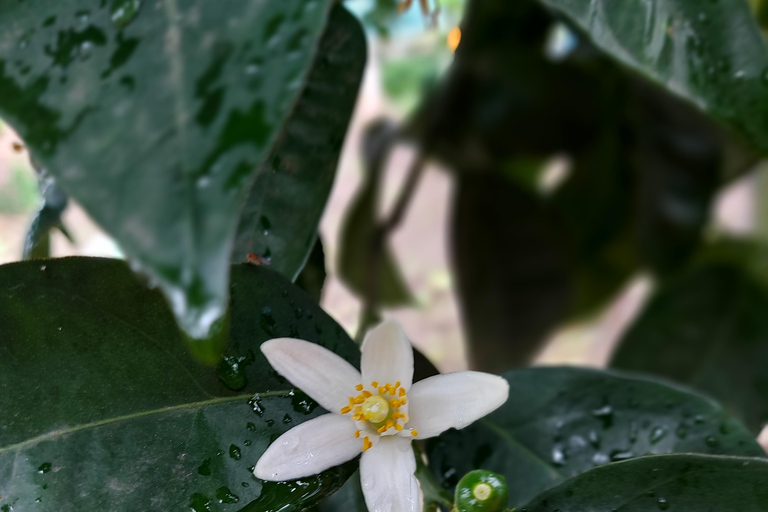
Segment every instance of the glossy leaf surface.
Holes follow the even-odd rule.
[[[757,246],[730,244],[714,247],[688,272],[663,284],[622,339],[611,363],[614,367],[661,375],[705,392],[716,398],[756,432],[768,421],[768,377],[764,371],[768,360],[768,323],[765,313],[768,309],[768,285],[765,279],[765,250]]]
[[[183,328],[193,337],[206,338],[213,323],[225,312],[228,296],[229,258],[241,206],[258,165],[266,159],[303,86],[332,4],[329,0],[244,1],[223,3],[198,0],[166,0],[156,3],[133,0],[30,0],[5,2],[0,7],[0,115],[17,130],[32,154],[118,243],[126,254],[164,289]]]
[[[510,489],[510,506],[518,507],[550,487],[598,466],[643,455],[679,452],[764,456],[763,451],[748,430],[713,401],[673,385],[628,374],[565,367],[519,369],[502,374],[510,382],[510,398],[501,408],[465,429],[448,431],[428,444],[428,453],[433,470],[445,487],[451,489],[466,472],[480,468],[497,472],[505,476]]]
[[[255,253],[271,259],[271,267],[292,279],[296,278],[313,246],[317,233],[317,228],[332,186],[346,131],[354,108],[367,54],[365,35],[357,19],[339,5],[333,9],[306,85],[272,154],[259,168],[242,213],[233,255],[233,261],[244,261],[248,253]]]
[[[697,512],[708,510],[722,510],[748,512],[760,512],[768,510],[768,494],[765,490],[764,483],[768,477],[768,461],[763,459],[685,454],[675,454],[639,458],[594,469],[569,480],[553,489],[538,496],[521,509],[530,512],[539,512],[559,510],[563,512],[624,510],[636,512],[655,512],[669,510]]]
[[[85,258],[25,262],[0,266],[0,415],[3,419],[0,441],[0,506],[46,511],[107,510],[117,511],[226,510],[237,511],[249,502],[305,508],[341,486],[355,468],[355,462],[294,483],[264,483],[252,477],[251,469],[271,441],[296,424],[323,413],[319,407],[274,372],[259,351],[260,343],[276,336],[295,336],[320,343],[359,365],[359,351],[339,326],[319,309],[314,301],[277,273],[250,265],[233,266],[231,345],[217,372],[194,361],[187,351],[172,316],[159,292],[147,290],[122,261]]]
[[[545,5],[564,14],[589,36],[600,49],[626,65],[693,103],[713,117],[727,124],[763,153],[768,151],[768,129],[761,114],[768,108],[766,92],[768,88],[768,51],[759,26],[747,3],[742,0],[672,0],[611,2],[588,0],[539,0]]]

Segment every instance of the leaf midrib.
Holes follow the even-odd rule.
[[[254,397],[265,397],[286,396],[291,390],[279,390],[269,392],[244,394],[227,397],[219,397],[212,399],[175,405],[176,406],[163,407],[100,420],[92,422],[56,430],[11,445],[0,447],[0,455],[33,446],[44,441],[82,431],[125,421],[129,421],[154,415],[179,411],[199,409],[209,406],[240,401],[246,402]]]

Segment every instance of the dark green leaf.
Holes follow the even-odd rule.
[[[761,114],[768,108],[768,52],[759,25],[744,0],[661,0],[653,2],[633,1],[601,3],[590,0],[538,0],[543,4],[565,15],[589,35],[600,49],[630,68],[663,85],[670,91],[696,105],[713,117],[727,124],[762,152],[768,151],[768,129]]]
[[[559,368],[534,368],[507,372],[504,376],[510,383],[510,398],[502,407],[484,419],[461,431],[450,430],[428,444],[429,459],[435,473],[446,488],[452,488],[465,473],[474,469],[486,469],[503,474],[510,486],[510,506],[520,506],[541,492],[566,479],[607,463],[643,455],[682,452],[760,456],[765,455],[748,430],[713,401],[673,385],[629,374],[563,367]]]
[[[691,270],[662,284],[639,317],[624,336],[611,363],[613,367],[658,374],[701,390],[714,396],[756,432],[768,421],[768,379],[765,369],[768,364],[768,283],[765,278],[766,250],[756,246],[732,244],[711,248]]]
[[[355,197],[346,212],[341,230],[338,263],[339,278],[357,295],[375,301],[378,306],[393,307],[408,305],[412,301],[412,297],[389,245],[378,237],[379,222],[378,215],[380,195],[384,185],[386,159],[398,136],[395,128],[385,121],[374,123],[368,127],[363,145],[363,154],[366,164],[365,175]]]
[[[340,490],[330,496],[314,508],[311,512],[368,512],[364,499],[360,482],[359,473],[355,472],[349,479]]]
[[[459,177],[452,222],[451,252],[459,299],[470,343],[469,348],[473,368],[495,371],[526,363],[538,349],[543,339],[567,315],[569,300],[569,268],[564,251],[559,247],[562,237],[553,218],[544,209],[543,203],[536,197],[515,187],[510,181],[496,173],[468,173]]]
[[[764,484],[768,476],[768,461],[754,458],[697,455],[689,454],[674,454],[639,458],[594,469],[567,481],[555,488],[538,496],[521,509],[530,512],[542,512],[556,510],[563,512],[625,510],[635,512],[655,512],[669,510],[688,512],[696,512],[721,510],[747,512],[763,512],[768,509],[768,494]]]
[[[321,408],[275,373],[258,350],[262,342],[273,337],[295,336],[322,344],[358,365],[360,352],[338,325],[318,308],[314,301],[277,273],[250,265],[233,266],[231,343],[218,372],[196,362],[185,349],[172,315],[160,294],[142,287],[125,263],[105,259],[71,258],[57,260],[23,262],[0,267],[0,415],[3,419],[0,441],[0,506],[58,512],[89,510],[132,511],[207,510],[205,503],[226,502],[226,510],[237,510],[250,502],[306,507],[340,487],[357,466],[354,462],[312,478],[286,484],[264,483],[252,477],[251,468],[272,440],[292,426],[322,413]]]
[[[233,255],[233,261],[245,261],[247,253],[255,253],[271,259],[271,267],[294,280],[312,249],[316,236],[318,224],[330,192],[345,135],[354,107],[366,59],[366,45],[365,36],[358,21],[341,6],[337,6],[332,12],[326,32],[320,42],[317,55],[305,88],[270,158],[259,167],[249,196],[242,213]]]
[[[127,0],[29,0],[22,2],[4,2],[0,8],[0,113],[24,140],[31,153],[119,244],[125,253],[155,281],[169,298],[182,327],[193,337],[207,337],[212,324],[224,314],[228,298],[229,258],[240,212],[256,169],[267,157],[301,91],[333,2],[329,0],[306,0],[217,2],[166,0],[156,3]]]
[[[321,238],[318,237],[301,272],[296,279],[296,285],[310,295],[319,304],[321,300],[323,287],[326,277],[326,268],[325,255]]]

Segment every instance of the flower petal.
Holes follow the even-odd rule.
[[[504,378],[487,373],[467,371],[434,376],[415,383],[408,395],[410,408],[407,427],[418,430],[418,439],[433,437],[450,428],[460,429],[495,410],[507,401],[509,390],[509,384]]]
[[[314,475],[334,466],[341,464],[357,456],[362,451],[362,441],[353,436],[357,426],[348,418],[333,414],[326,414],[300,424],[283,434],[271,444],[258,461],[253,474],[258,478],[271,481],[284,481]]]
[[[416,467],[416,462],[410,439],[395,436],[381,437],[377,444],[363,453],[360,462],[360,473],[362,488],[366,504],[369,512],[418,512],[419,508],[419,484],[414,474]]]
[[[373,329],[366,335],[362,347],[361,367],[363,382],[367,387],[374,380],[382,385],[386,383],[395,384],[398,380],[407,392],[411,387],[413,376],[413,349],[401,327],[394,321],[388,320]]]
[[[292,338],[277,338],[261,344],[261,350],[275,370],[330,412],[339,413],[341,408],[347,405],[349,397],[357,395],[355,386],[362,382],[360,373],[348,362],[333,352],[317,344]]]

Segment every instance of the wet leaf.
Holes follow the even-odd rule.
[[[748,430],[712,400],[671,384],[635,375],[576,368],[556,367],[515,370],[502,374],[510,382],[510,398],[502,407],[487,417],[460,431],[451,430],[428,443],[428,453],[432,469],[445,487],[451,489],[466,472],[480,468],[502,473],[510,484],[510,506],[518,507],[545,490],[597,466],[644,455],[683,452],[753,456],[765,455]]]
[[[716,119],[730,126],[752,145],[763,152],[768,151],[768,129],[760,113],[768,109],[768,51],[759,26],[747,3],[742,0],[662,0],[651,2],[632,1],[607,4],[590,0],[538,0],[543,4],[564,15],[584,31],[601,50],[637,72],[662,85],[675,94],[685,98]]]
[[[228,299],[229,258],[240,212],[257,167],[267,158],[304,84],[331,7],[331,0],[244,1],[222,4],[217,2],[166,0],[157,4],[132,0],[63,2],[50,0],[28,0],[24,2],[5,2],[0,9],[0,116],[17,130],[32,154],[118,243],[129,258],[158,284],[169,299],[182,327],[194,338],[206,338],[213,323],[223,315]],[[213,352],[208,345],[197,352]]]
[[[87,510],[133,511],[204,510],[238,510],[251,502],[308,507],[341,486],[357,467],[354,462],[314,477],[287,483],[263,483],[252,476],[251,469],[271,441],[291,427],[324,411],[274,372],[259,351],[261,342],[277,336],[294,336],[323,344],[358,366],[360,352],[342,329],[287,279],[268,269],[247,265],[233,266],[230,346],[216,371],[195,361],[186,350],[173,317],[160,293],[146,289],[123,262],[103,259],[69,258],[56,260],[24,262],[0,266],[0,388],[0,418],[0,506],[61,512]]]
[[[768,361],[768,324],[765,313],[768,309],[768,287],[765,249],[757,245],[731,243],[710,247],[693,267],[683,274],[663,283],[622,339],[611,363],[614,367],[660,375],[696,388],[715,397],[757,433],[768,420],[768,379],[764,370]]]
[[[655,512],[669,510],[688,512],[708,510],[736,510],[744,512],[758,512],[768,509],[768,494],[765,490],[764,483],[768,477],[768,461],[754,458],[681,454],[673,454],[640,458],[597,468],[575,477],[533,499],[521,509],[530,512],[541,512],[555,510],[566,512],[589,510],[631,510],[637,512]]]
[[[51,257],[50,246],[50,235],[54,229],[58,229],[72,242],[71,236],[62,223],[61,217],[68,205],[68,197],[56,183],[53,178],[46,173],[38,176],[40,193],[43,201],[28,230],[25,241],[23,255],[23,259],[36,259],[47,258]]]
[[[345,134],[354,108],[367,54],[365,36],[358,21],[341,6],[337,6],[332,12],[306,85],[276,146],[269,157],[258,169],[250,193],[243,209],[233,254],[233,261],[245,261],[247,253],[255,253],[270,259],[272,268],[292,279],[296,278],[311,251],[317,235],[317,228],[332,186]]]

